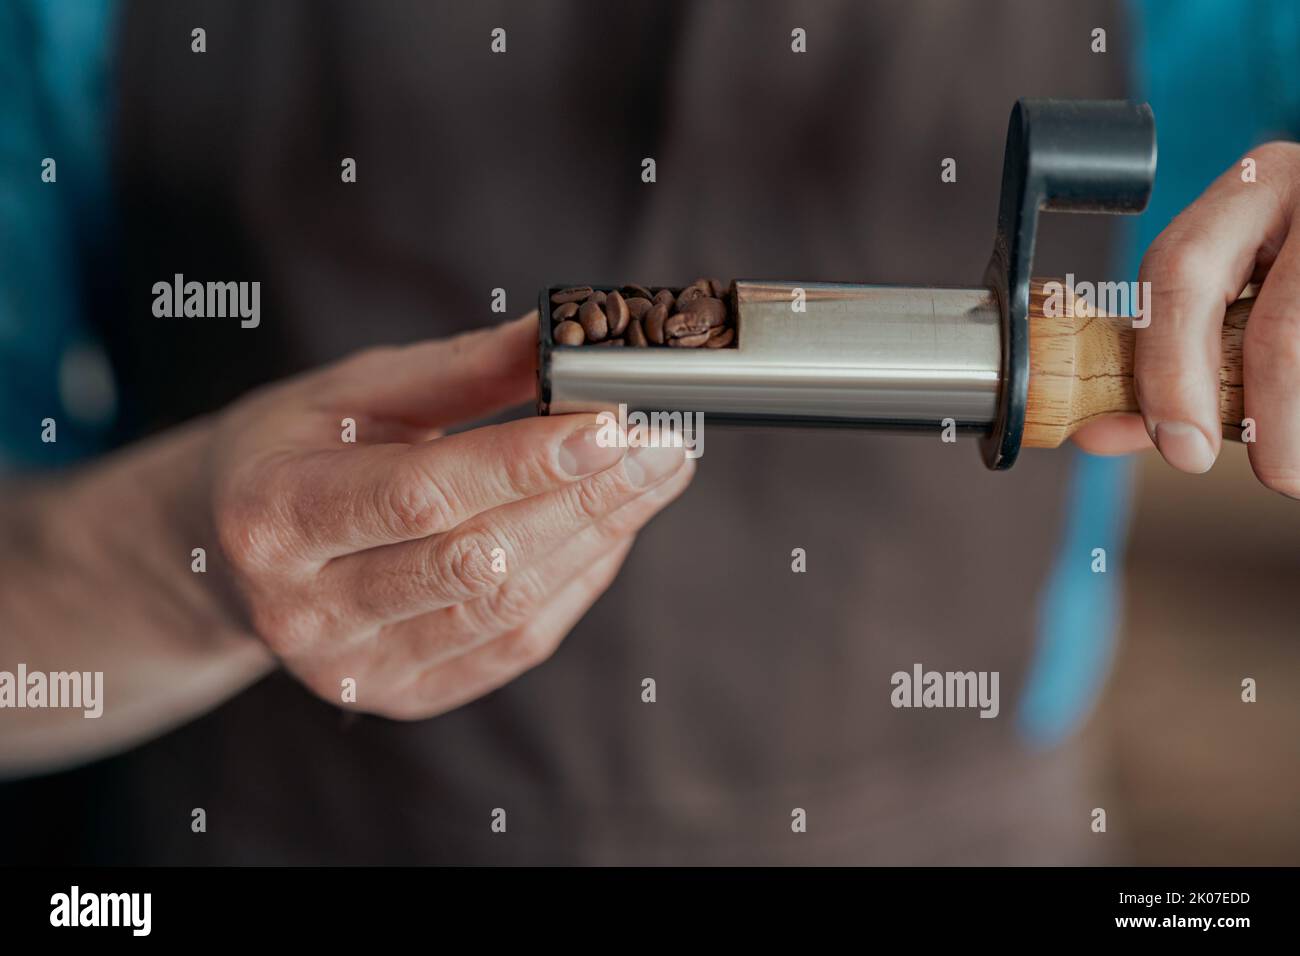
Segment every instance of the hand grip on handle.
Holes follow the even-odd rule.
[[[1131,319],[1079,314],[1086,309],[1077,300],[1072,306],[1073,315],[1045,315],[1048,297],[1044,287],[1046,280],[1031,281],[1029,314],[1030,365],[1023,444],[1030,447],[1057,447],[1082,425],[1103,415],[1139,411],[1133,384],[1135,338],[1142,330],[1133,328]],[[1221,335],[1221,364],[1219,374],[1220,421],[1225,439],[1240,441],[1244,415],[1242,365],[1244,331],[1254,299],[1237,300],[1227,309]]]

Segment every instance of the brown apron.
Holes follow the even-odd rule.
[[[1007,113],[1019,95],[1124,96],[1123,24],[1111,4],[898,2],[496,3],[133,3],[129,4],[121,27],[118,168],[127,223],[127,308],[103,318],[130,407],[149,428],[219,407],[249,386],[377,343],[411,341],[493,322],[492,289],[506,288],[511,314],[529,310],[543,284],[582,279],[681,283],[700,275],[967,285],[977,284],[991,244]],[[1010,474],[986,473],[972,444],[834,431],[715,430],[691,491],[643,533],[620,578],[548,663],[486,698],[425,723],[347,717],[279,674],[182,729],[105,764],[32,785],[52,814],[92,785],[109,826],[70,836],[69,857],[158,862],[933,863],[1061,862],[1090,860],[1089,810],[1098,798],[1076,746],[1028,754],[1015,734],[1015,707],[1035,644],[1034,607],[1058,543],[1069,455],[1029,451]],[[179,272],[200,280],[262,280],[262,326],[153,318],[151,284]],[[1000,671],[1002,715],[890,707],[890,674],[919,662],[930,669]],[[1107,266],[1108,225],[1094,216],[1046,221],[1037,270],[1096,274]],[[1089,51],[1092,27],[1109,27],[1109,53]],[[189,832],[190,809],[207,808],[208,834]],[[190,29],[205,26],[208,53],[189,52]],[[342,158],[357,159],[358,183],[340,183]],[[507,29],[507,53],[490,52],[492,28]],[[657,159],[657,183],[640,182],[644,156]],[[940,182],[943,158],[957,159],[957,183]],[[807,54],[791,53],[793,28],[807,30]],[[808,572],[791,573],[794,547],[807,549]],[[641,702],[642,678],[657,681],[657,703]],[[493,809],[507,810],[507,833],[492,833]],[[807,833],[791,832],[795,807],[807,811]]]

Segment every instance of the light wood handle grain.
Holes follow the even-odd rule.
[[[1135,338],[1142,330],[1132,328],[1132,319],[1087,314],[1085,304],[1076,300],[1072,307],[1074,315],[1046,315],[1047,294],[1043,285],[1050,280],[1035,280],[1031,282],[1029,311],[1030,369],[1023,445],[1030,447],[1058,447],[1087,422],[1108,414],[1139,411],[1133,385]],[[1243,420],[1242,349],[1245,327],[1254,299],[1246,298],[1233,303],[1226,311],[1223,327],[1219,389],[1220,421],[1225,439],[1240,440]]]

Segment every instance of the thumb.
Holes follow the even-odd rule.
[[[485,416],[528,400],[534,394],[537,353],[537,311],[494,327],[443,339],[396,347],[367,350],[331,370],[330,400],[351,408],[361,408],[378,419],[405,423],[423,428],[437,429]]]

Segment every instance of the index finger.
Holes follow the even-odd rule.
[[[526,419],[474,429],[415,445],[359,445],[287,461],[271,492],[282,504],[278,510],[289,513],[298,551],[322,562],[344,554],[445,532],[477,514],[508,503],[550,492],[615,465],[627,451],[609,437],[610,424],[601,425],[594,414],[578,414]]]
[[[321,386],[331,405],[346,409],[362,409],[371,416],[429,428],[442,428],[485,416],[528,400],[534,390],[537,353],[537,314],[535,310],[517,319],[445,339],[369,349],[330,369],[328,382]]]

